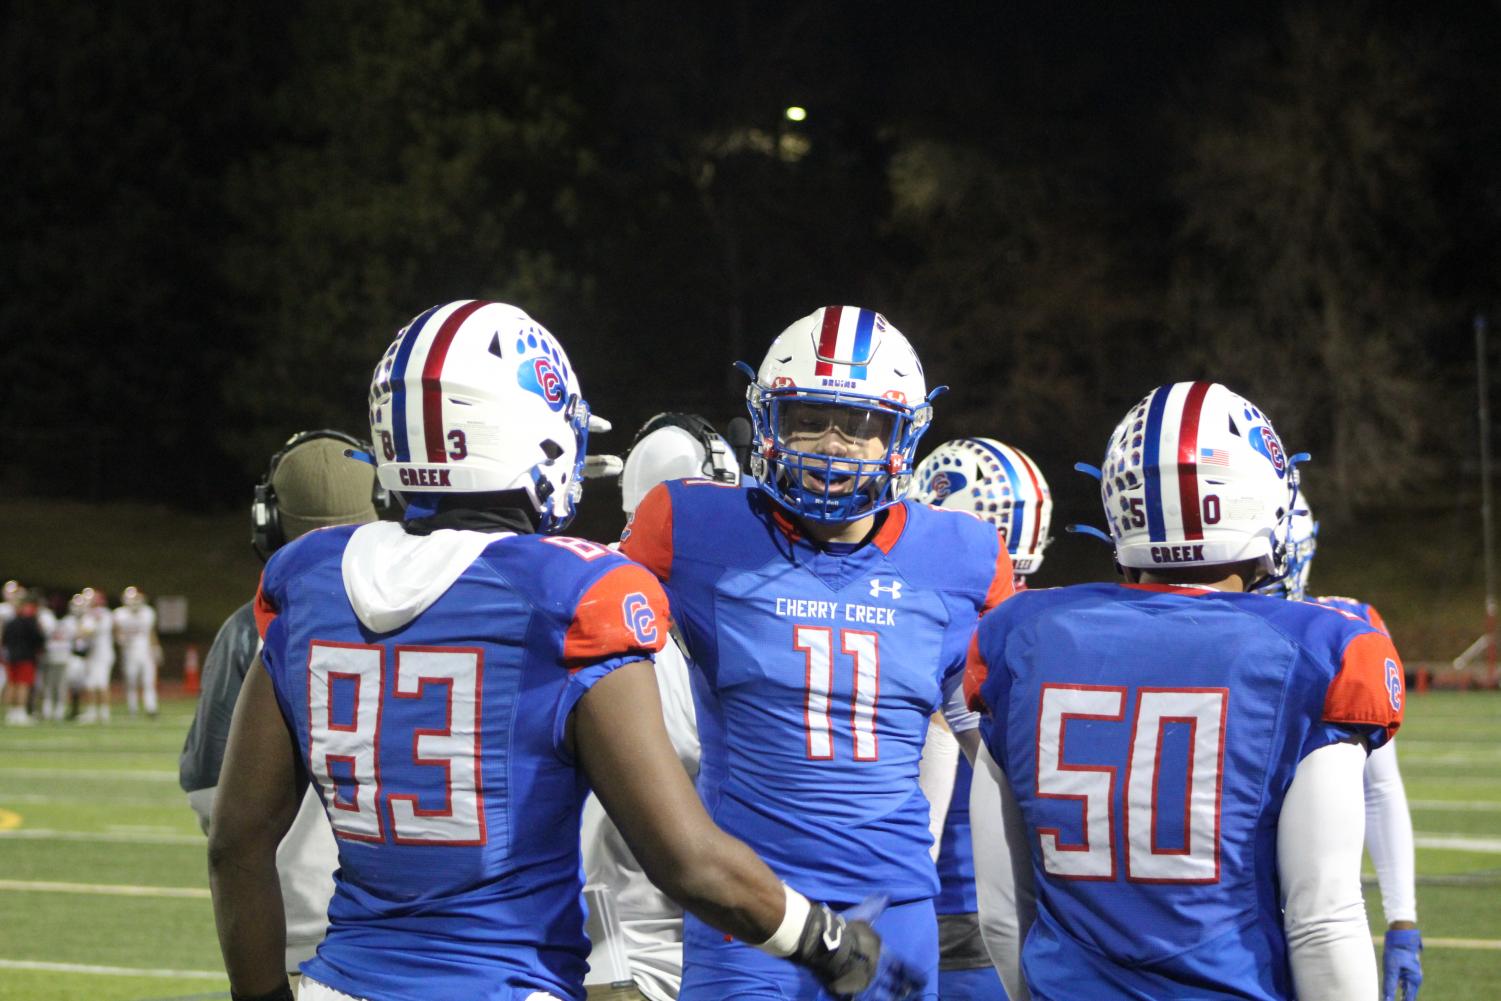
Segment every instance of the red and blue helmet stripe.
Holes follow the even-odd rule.
[[[872,348],[872,335],[877,315],[875,311],[863,308],[854,308],[855,316],[853,339],[847,358],[841,358],[839,351],[839,342],[846,307],[840,306],[826,307],[820,332],[817,353],[819,360],[815,368],[815,376],[834,376],[836,364],[847,363],[848,372],[843,374],[852,379],[866,379],[868,375],[868,363]]]
[[[1204,380],[1190,384],[1179,419],[1177,434],[1177,462],[1167,467],[1175,476],[1184,538],[1188,540],[1203,539],[1198,483],[1198,464],[1200,459],[1198,428],[1205,398],[1212,384]],[[1168,385],[1154,390],[1148,408],[1141,452],[1149,541],[1160,542],[1167,540],[1164,500],[1162,441],[1166,409],[1174,386]]]

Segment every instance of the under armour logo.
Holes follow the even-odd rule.
[[[874,599],[884,593],[888,594],[894,599],[900,599],[902,584],[901,580],[892,580],[889,585],[883,585],[878,577],[870,582],[869,595]]]
[[[832,913],[826,905],[820,905],[827,919],[827,923],[822,933],[822,940],[825,947],[830,952],[837,952],[841,945],[845,926],[843,919]]]

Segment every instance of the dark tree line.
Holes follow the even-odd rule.
[[[1266,404],[1291,444],[1316,453],[1322,505],[1336,509],[1452,477],[1472,440],[1467,407],[1470,316],[1496,304],[1501,198],[1495,163],[1501,96],[1486,69],[1501,13],[1433,8],[1399,14],[1357,4],[1123,13],[1104,3],[1055,12],[919,15],[895,5],[732,1],[713,5],[329,2],[251,6],[174,1],[148,6],[12,3],[0,8],[0,155],[11,196],[0,222],[0,485],[13,492],[238,504],[272,448],[291,430],[322,424],[361,429],[368,370],[400,324],[431,303],[468,295],[506,299],[529,309],[567,344],[596,409],[617,421],[613,448],[655,410],[693,407],[720,421],[740,412],[733,359],[753,360],[783,324],[829,301],[881,307],[919,346],[931,381],[951,384],[931,440],[990,433],[1028,448],[1059,481],[1074,459],[1096,460],[1115,416],[1158,381],[1214,376]],[[793,103],[810,111],[800,124],[782,116]]]

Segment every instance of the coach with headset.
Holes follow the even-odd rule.
[[[252,511],[252,546],[264,562],[277,548],[318,527],[374,522],[386,504],[385,491],[376,483],[373,466],[350,458],[350,451],[369,452],[369,446],[337,430],[319,430],[297,433],[272,457],[266,474],[255,489]],[[207,654],[202,677],[202,693],[180,757],[179,782],[207,835],[212,821],[212,807],[237,696],[260,644],[250,601],[225,620]],[[332,873],[337,864],[337,849],[322,805],[310,788],[296,819],[277,850],[277,865],[287,919],[286,968],[294,977],[301,962],[312,957],[325,933],[327,904],[332,892]]]

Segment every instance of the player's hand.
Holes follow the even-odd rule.
[[[830,993],[846,997],[857,995],[864,1001],[900,1001],[913,995],[919,984],[914,970],[892,950],[884,948],[872,924],[886,906],[886,897],[873,897],[858,906],[837,914],[822,904],[816,905],[810,912],[797,948],[791,959],[812,970]]]
[[[1382,989],[1382,1001],[1416,1001],[1423,978],[1420,959],[1422,944],[1419,931],[1416,927],[1408,929],[1389,929],[1385,935],[1383,954]]]

